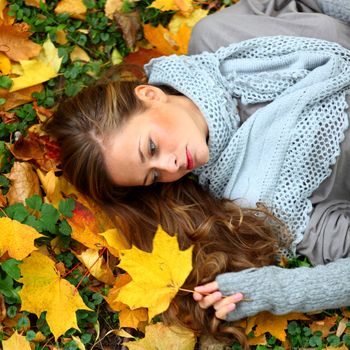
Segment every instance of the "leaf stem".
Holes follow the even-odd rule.
[[[179,288],[179,290],[187,292],[193,293],[196,291],[188,289],[184,288]],[[244,298],[241,300],[239,301],[252,302],[253,300],[254,299],[245,298]],[[210,295],[211,293],[202,292],[199,294],[206,295]],[[228,296],[223,296],[223,298],[227,297]]]

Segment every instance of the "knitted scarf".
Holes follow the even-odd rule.
[[[337,44],[316,39],[276,36],[249,40],[220,49],[214,53],[204,53],[192,56],[172,56],[153,59],[145,68],[151,84],[165,84],[173,87],[195,102],[205,117],[209,127],[209,162],[195,171],[201,184],[217,196],[238,200],[241,205],[254,206],[259,202],[264,203],[279,218],[286,223],[293,236],[292,252],[301,240],[307,224],[312,207],[309,198],[312,193],[331,172],[331,168],[340,152],[340,143],[348,126],[345,97],[350,87],[350,52]],[[238,97],[243,104],[270,102],[251,116],[241,126],[236,101]]]

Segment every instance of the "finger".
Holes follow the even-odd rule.
[[[215,303],[219,301],[222,297],[222,293],[218,291],[217,291],[213,293],[207,296],[206,296],[200,301],[199,302],[200,307],[206,309],[211,306]]]
[[[218,290],[218,285],[216,281],[211,281],[213,282],[207,283],[207,284],[195,287],[194,290],[200,293],[210,293],[214,292]]]
[[[197,292],[194,292],[193,295],[193,299],[196,301],[201,301],[204,297],[203,295]]]
[[[227,315],[231,312],[235,310],[236,306],[234,303],[229,303],[222,308],[216,311],[215,314],[216,317],[222,320],[226,320]]]
[[[217,310],[218,310],[224,307],[229,304],[235,304],[243,299],[243,294],[241,293],[237,293],[230,296],[225,297],[220,300],[213,305],[214,309]]]

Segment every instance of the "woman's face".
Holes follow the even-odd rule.
[[[156,182],[171,182],[177,180],[194,169],[203,165],[208,161],[209,153],[206,141],[208,133],[207,125],[203,116],[194,103],[189,99],[183,96],[168,96],[161,89],[147,85],[142,85],[135,88],[135,93],[144,103],[147,109],[131,117],[118,131],[111,135],[105,147],[104,154],[107,170],[115,184],[122,186],[134,186],[149,185]]]

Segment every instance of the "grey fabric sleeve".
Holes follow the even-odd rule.
[[[350,4],[349,0],[316,0],[316,1],[320,8],[322,12],[330,16],[332,16],[342,21],[344,21],[350,23]]]
[[[222,274],[217,276],[216,280],[219,286],[219,290],[225,295],[230,295],[238,292],[242,292],[246,298],[251,299],[251,301],[243,301],[237,304],[235,310],[228,315],[227,320],[231,321],[254,315],[263,311],[268,311],[274,314],[286,314],[290,312],[307,312],[325,309],[336,308],[350,305],[350,258],[336,260],[326,265],[320,265],[312,268],[302,267],[294,269],[286,269],[274,266],[268,266],[257,269],[249,269],[239,272]]]

